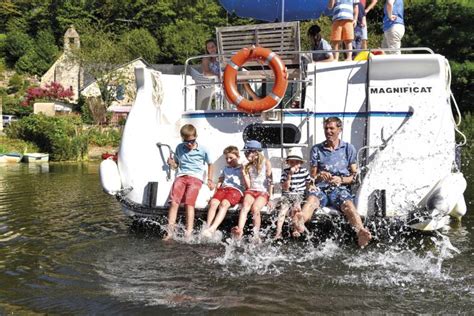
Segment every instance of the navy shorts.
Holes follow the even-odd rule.
[[[308,192],[309,197],[311,195],[315,196],[319,199],[320,203],[320,207],[331,206],[340,209],[343,202],[349,200],[353,202],[354,198],[349,189],[343,185],[339,187],[332,187],[324,189],[317,189],[316,191]]]

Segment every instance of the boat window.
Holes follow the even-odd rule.
[[[243,137],[244,141],[251,140],[256,140],[262,143],[263,147],[271,148],[275,148],[280,147],[281,143],[280,138],[281,140],[280,124],[270,124],[254,123],[256,124],[251,124],[246,127],[243,133]],[[283,143],[291,143],[295,144],[300,142],[301,137],[301,133],[297,126],[292,124],[284,123],[283,126]]]

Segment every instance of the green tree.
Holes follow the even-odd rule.
[[[6,55],[5,56],[7,61],[10,65],[14,65],[19,58],[20,58],[30,50],[33,44],[33,42],[29,35],[20,31],[12,31],[7,33],[7,36],[5,46]]]
[[[130,61],[139,57],[143,57],[147,61],[151,63],[155,63],[158,55],[160,51],[156,40],[147,29],[135,29],[131,31],[126,33],[125,33],[121,40],[121,44],[125,49],[128,53]]]

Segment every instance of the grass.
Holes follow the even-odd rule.
[[[35,144],[21,140],[17,139],[11,139],[5,136],[0,136],[0,153],[19,152],[17,153],[33,152],[37,152],[40,150],[39,149]]]

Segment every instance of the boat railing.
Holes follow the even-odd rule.
[[[224,69],[224,65],[221,66],[219,76],[206,76],[196,69],[195,62],[204,58],[216,58],[217,60],[230,59],[233,54],[227,54],[213,54],[194,56],[187,59],[185,63],[184,90],[184,111],[192,110],[223,110],[236,111],[235,107],[226,101],[222,87],[222,81]],[[303,86],[310,86],[317,78],[309,78],[306,73],[307,67],[312,61],[311,55],[315,53],[345,53],[350,52],[357,53],[366,52],[370,54],[377,51],[390,52],[410,52],[435,54],[432,49],[425,47],[416,48],[410,47],[409,48],[389,49],[374,48],[346,50],[346,49],[326,51],[320,50],[310,50],[288,51],[284,54],[294,55],[298,55],[301,62],[300,67],[300,74],[292,76],[289,81],[292,86],[291,91],[287,97],[283,99],[281,108],[290,108],[299,102],[299,109],[303,104],[304,100],[300,96]],[[273,83],[273,78],[272,71],[268,66],[262,65],[262,69],[256,69],[248,70],[244,68],[239,72],[238,81],[248,83],[254,86],[258,86],[263,83],[268,84]],[[196,104],[193,106],[188,105],[188,89],[195,88],[199,95],[194,102],[205,99],[205,104]],[[188,82],[188,74],[193,79],[193,83]],[[368,89],[370,78],[367,78],[368,83],[367,88]],[[371,67],[369,62],[368,67]]]

